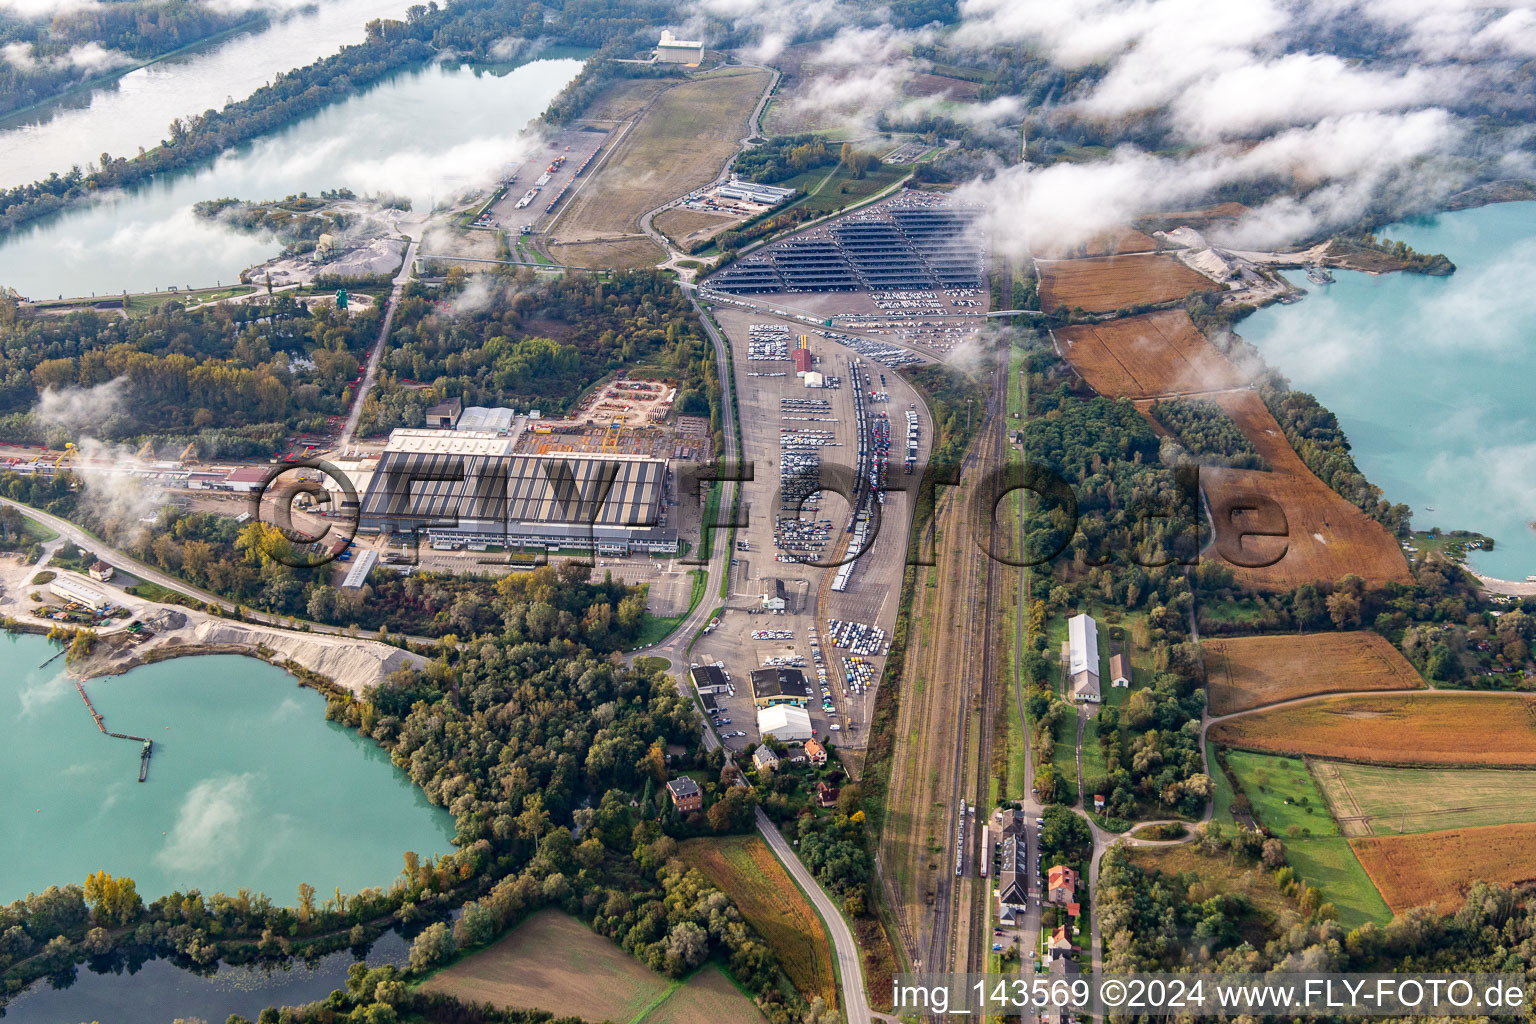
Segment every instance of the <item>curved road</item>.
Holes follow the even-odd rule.
[[[841,983],[843,1020],[849,1024],[871,1024],[873,1017],[865,992],[860,954],[854,937],[839,909],[797,857],[790,845],[759,807],[756,812],[759,831],[775,854],[810,898],[826,925],[832,939]]]
[[[690,193],[724,184],[729,178],[731,171],[740,155],[751,145],[751,140],[760,136],[760,117],[779,84],[782,75],[778,69],[758,64],[744,64],[740,67],[757,68],[770,71],[772,76],[768,85],[760,97],[747,125],[747,135],[740,139],[737,149],[727,160],[719,173],[713,181],[693,189]],[[675,270],[680,275],[691,276],[692,270],[673,266],[675,260],[687,258],[687,254],[676,249],[667,237],[654,227],[653,220],[657,215],[684,202],[686,197],[677,197],[642,215],[638,225],[651,241],[661,248],[667,257],[658,266]]]
[[[72,522],[22,503],[0,496],[0,505],[8,506],[49,527],[78,546],[91,551],[102,561],[147,582],[153,583],[166,589],[217,607],[232,615],[242,608],[236,603],[150,566],[112,547]],[[351,637],[348,629],[307,620],[270,614],[245,608],[237,620],[290,630],[295,622],[312,633]],[[439,642],[433,638],[407,635],[405,639],[412,643],[434,645]]]

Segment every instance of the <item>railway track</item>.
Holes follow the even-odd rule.
[[[946,531],[944,565],[964,580],[964,655],[957,663],[965,671],[976,671],[977,686],[962,691],[951,793],[946,867],[935,903],[935,918],[927,961],[931,969],[984,971],[987,963],[988,884],[978,878],[982,856],[979,835],[990,800],[990,765],[997,697],[995,657],[993,599],[1000,585],[1001,565],[988,554],[987,515],[978,509],[949,509],[962,518]],[[1001,420],[1006,414],[1007,348],[999,350],[1002,363],[995,373],[978,439],[963,468],[973,478],[967,494],[972,502],[983,489],[979,482],[1003,464],[1007,435]],[[955,847],[961,824],[961,801],[977,811],[965,817],[963,844],[958,852]],[[971,711],[980,711],[972,758]],[[964,935],[964,962],[959,959]],[[963,900],[969,887],[971,900]]]

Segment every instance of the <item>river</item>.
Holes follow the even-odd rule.
[[[242,269],[275,255],[282,246],[269,238],[240,233],[196,217],[191,209],[198,200],[222,197],[265,199],[345,187],[360,194],[393,193],[408,196],[421,209],[495,177],[538,145],[521,132],[580,70],[581,60],[560,57],[495,69],[437,65],[396,75],[253,142],[227,151],[208,165],[167,176],[23,227],[0,243],[0,283],[35,299],[209,285],[235,280]]]
[[[1529,283],[1536,278],[1536,202],[1490,205],[1389,227],[1380,234],[1424,252],[1443,252],[1459,267],[1451,277],[1336,272],[1337,283],[1317,287],[1297,273],[1288,278],[1312,293],[1296,304],[1268,306],[1239,323],[1236,330],[1259,349],[1266,361],[1337,414],[1361,471],[1393,501],[1411,505],[1415,528],[1470,529],[1495,538],[1494,552],[1474,552],[1469,564],[1486,575],[1519,581],[1536,571],[1536,412],[1530,400],[1536,375],[1536,302]]]
[[[88,682],[85,688],[109,730],[154,739],[147,782],[139,783],[140,744],[101,735],[59,660],[40,668],[59,648],[41,636],[3,634],[3,658],[15,668],[0,676],[0,720],[7,738],[0,748],[0,886],[0,901],[7,902],[52,884],[81,883],[96,869],[133,878],[146,902],[173,891],[262,891],[281,904],[295,904],[299,883],[308,882],[322,895],[390,885],[402,869],[405,850],[432,857],[452,850],[453,819],[431,804],[375,743],[324,719],[325,699],[276,667],[237,654],[174,659]]]
[[[326,0],[285,16],[274,14],[268,28],[239,34],[127,73],[110,84],[77,93],[0,119],[0,188],[23,184],[97,160],[104,150],[116,156],[129,156],[162,140],[172,119],[224,106],[230,99],[243,99],[281,72],[312,63],[344,46],[363,41],[366,22],[374,18],[402,18],[410,0]]]

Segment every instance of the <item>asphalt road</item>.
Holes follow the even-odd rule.
[[[775,854],[810,898],[826,924],[833,943],[841,986],[842,1016],[846,1024],[871,1024],[873,1017],[865,992],[861,959],[855,939],[839,909],[795,854],[791,846],[760,808],[756,812],[759,831]]]
[[[92,552],[102,561],[135,577],[219,608],[228,613],[236,612],[238,606],[233,602],[165,573],[107,545],[72,522],[11,499],[0,497],[0,502],[49,527],[78,546]],[[306,627],[310,633],[348,636],[348,631],[343,628],[301,619],[294,619],[246,609],[240,620],[290,630],[293,622]],[[412,643],[437,644],[437,640],[427,637],[407,636]]]
[[[413,239],[408,242],[400,272],[394,280],[383,323],[376,343],[367,361],[362,381],[337,444],[337,450],[343,451],[350,445],[359,422],[365,399],[375,382],[379,363],[384,352],[391,332],[393,319],[405,286],[411,279],[413,265],[419,243]]]

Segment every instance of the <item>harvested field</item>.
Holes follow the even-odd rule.
[[[1505,769],[1490,770],[1401,768],[1315,760],[1310,767],[1345,835],[1353,837],[1417,832],[1536,821],[1536,772]]]
[[[713,213],[679,207],[664,212],[655,218],[654,225],[680,248],[686,249],[693,244],[714,236],[727,227],[744,219],[740,216]]]
[[[627,238],[574,244],[549,245],[549,253],[556,262],[579,267],[611,269],[628,269],[654,266],[665,256],[660,248],[642,234]]]
[[[1316,580],[1336,580],[1351,572],[1370,583],[1409,582],[1411,577],[1401,548],[1380,524],[1321,482],[1298,457],[1258,393],[1246,390],[1215,394],[1210,397],[1225,409],[1273,471],[1269,472],[1202,467],[1201,480],[1216,530],[1216,543],[1209,555],[1229,560],[1239,581],[1258,589],[1285,590]]]
[[[668,991],[670,981],[648,970],[619,947],[567,915],[554,910],[540,910],[503,939],[432,976],[422,987],[425,991],[445,993],[470,1002],[489,1002],[500,1008],[537,1008],[594,1020],[631,1021]]]
[[[1041,253],[1042,258],[1057,259],[1069,259],[1151,252],[1158,249],[1160,244],[1155,238],[1134,228],[1127,227],[1107,231],[1091,237],[1083,243],[1066,250]]]
[[[650,210],[712,180],[735,149],[769,76],[762,71],[741,71],[685,81],[667,88],[648,103],[607,159],[549,227],[552,255],[571,244],[631,238],[639,232],[639,217]],[[634,266],[632,259],[613,264],[588,262],[581,265]]]
[[[1056,333],[1063,354],[1094,389],[1106,397],[1152,398],[1245,387],[1249,380],[1201,334],[1183,309],[1157,312],[1103,323],[1059,328]]]
[[[1207,691],[1210,715],[1218,716],[1300,697],[1336,692],[1372,690],[1408,690],[1422,688],[1423,683],[1417,671],[1389,641],[1374,632],[1358,632],[1248,637],[1205,641],[1203,645],[1208,680]]]
[[[1536,698],[1508,693],[1435,691],[1424,693],[1337,697],[1254,712],[1213,724],[1208,735],[1216,743],[1250,750],[1372,763],[1413,765],[1536,766]]]
[[[1042,308],[1047,311],[1079,307],[1091,312],[1106,312],[1139,304],[1169,302],[1201,290],[1217,290],[1220,286],[1172,257],[1149,255],[1113,256],[1060,261],[1037,260]]]
[[[765,1019],[754,1003],[744,994],[714,965],[707,965],[670,994],[663,1002],[634,1024],[748,1024]]]
[[[586,109],[580,120],[606,125],[631,119],[640,113],[648,102],[674,83],[667,79],[617,79],[607,86]]]
[[[1536,859],[1530,854],[1536,841],[1536,824],[1523,823],[1385,837],[1358,838],[1350,841],[1360,861],[1393,911],[1399,913],[1412,907],[1434,905],[1444,914],[1459,908],[1472,884],[1479,880],[1506,885],[1536,881]]]
[[[763,840],[756,835],[721,839],[706,838],[684,841],[679,854],[688,865],[699,870],[708,880],[732,897],[751,926],[765,939],[794,985],[808,999],[820,994],[830,1007],[837,1004],[837,988],[831,951],[824,923]]]

